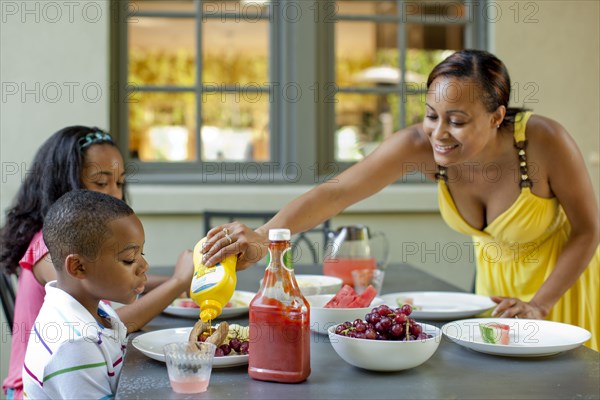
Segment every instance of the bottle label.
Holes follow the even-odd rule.
[[[191,293],[197,293],[206,290],[214,286],[221,281],[222,281],[225,276],[225,269],[219,262],[215,267],[206,269],[204,274],[200,276],[194,275],[191,285]]]
[[[286,248],[282,253],[280,261],[281,265],[282,265],[288,270],[293,270],[293,254],[291,250],[293,250],[290,248]],[[272,252],[270,248],[268,251],[266,262],[267,266],[270,264],[272,257]]]
[[[281,256],[281,262],[284,267],[288,270],[293,270],[293,261],[291,248],[286,248],[283,252]]]

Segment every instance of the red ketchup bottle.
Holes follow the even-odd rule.
[[[310,374],[310,310],[309,303],[302,295],[294,275],[289,229],[270,229],[269,234],[269,256],[263,281],[258,292],[251,302],[249,308],[250,346],[248,371],[251,378],[259,380],[287,383],[295,383],[305,381]]]

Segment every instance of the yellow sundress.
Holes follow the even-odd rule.
[[[531,193],[531,183],[527,174],[526,145],[525,127],[531,113],[527,112],[517,116],[514,131],[516,152],[520,160],[521,170],[521,192],[517,200],[482,231],[474,228],[463,219],[455,205],[446,183],[443,170],[438,171],[438,198],[441,214],[446,223],[455,230],[473,237],[477,268],[476,277],[476,293],[489,296],[493,295],[513,297],[526,301],[531,299],[553,270],[558,257],[569,237],[570,225],[562,208],[556,198],[543,198]],[[585,344],[598,352],[600,345],[600,247],[599,245],[587,268],[577,281],[561,298],[552,309],[547,319],[579,326],[592,332],[592,339]]]

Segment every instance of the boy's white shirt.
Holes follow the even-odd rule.
[[[116,391],[126,347],[126,328],[110,306],[102,302],[98,308],[106,314],[112,325],[111,329],[101,327],[91,314],[76,300],[66,292],[56,287],[56,281],[51,281],[45,287],[46,293],[44,302],[30,335],[23,370],[24,395],[28,398],[36,399],[51,398],[92,398],[99,399],[112,397]]]

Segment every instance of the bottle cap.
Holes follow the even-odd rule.
[[[222,307],[221,303],[215,300],[208,299],[201,302],[200,307],[200,319],[205,322],[211,321],[220,315],[222,311]]]
[[[270,229],[269,232],[269,240],[272,241],[289,241],[291,238],[291,233],[289,229]]]

